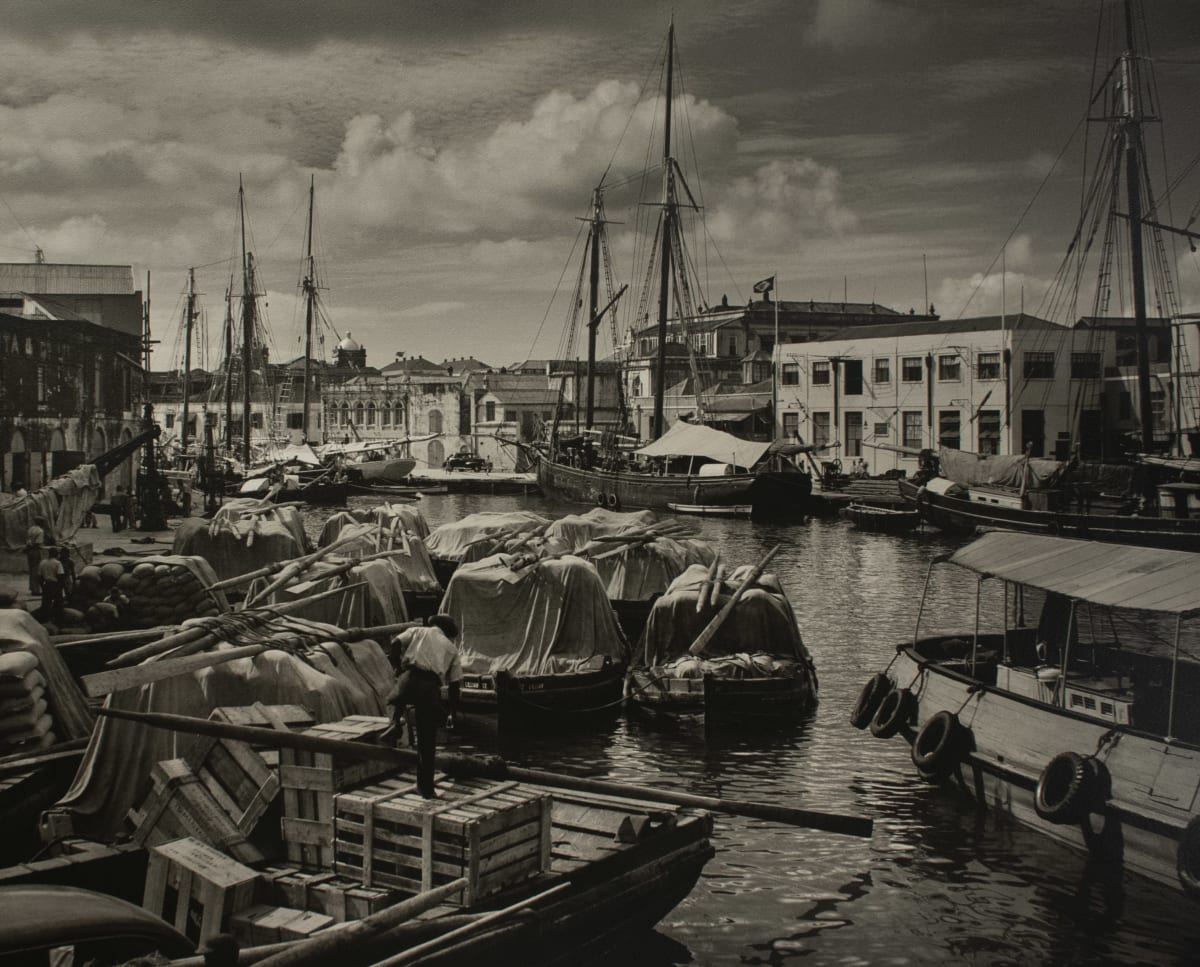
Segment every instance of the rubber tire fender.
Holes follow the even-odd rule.
[[[596,502],[597,506],[601,507],[605,507],[607,503],[606,497],[603,492],[598,492],[596,496]]]
[[[1200,816],[1192,818],[1184,830],[1177,849],[1177,871],[1180,882],[1185,892],[1191,897],[1200,899]]]
[[[864,685],[849,718],[850,724],[857,729],[864,729],[870,723],[883,699],[891,687],[891,680],[881,672],[872,676]]]
[[[615,510],[618,508],[619,504],[618,498],[615,492],[613,493],[609,493],[606,498],[606,505],[608,509]]]
[[[1051,759],[1040,775],[1035,792],[1034,807],[1040,818],[1055,824],[1073,824],[1081,821],[1087,815],[1093,795],[1096,774],[1085,758],[1074,752],[1063,752]]]
[[[916,698],[910,690],[894,688],[884,696],[870,723],[870,731],[876,738],[890,738],[899,733],[902,728],[911,722],[916,710]]]
[[[914,739],[911,750],[912,760],[924,780],[936,782],[946,778],[960,761],[966,745],[966,731],[955,713],[943,710],[934,714],[924,723]]]

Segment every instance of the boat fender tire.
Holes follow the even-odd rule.
[[[851,713],[850,722],[854,728],[862,730],[870,723],[883,699],[891,687],[890,679],[884,673],[876,673],[865,684]]]
[[[606,500],[606,506],[611,510],[615,510],[619,506],[619,502],[616,493],[608,493]]]
[[[1042,819],[1055,824],[1073,824],[1081,821],[1089,811],[1095,785],[1096,773],[1084,757],[1074,752],[1064,752],[1054,757],[1042,771],[1037,784],[1034,802],[1036,812]]]
[[[916,698],[909,689],[894,689],[885,695],[870,723],[870,731],[876,738],[889,738],[899,733],[911,720],[916,710]]]
[[[931,716],[919,730],[913,742],[911,752],[912,760],[922,777],[929,781],[939,781],[947,777],[959,762],[965,746],[965,731],[956,714],[947,710],[942,710]]]
[[[1200,898],[1200,817],[1193,817],[1184,830],[1180,840],[1177,852],[1177,872],[1184,891],[1193,898]]]
[[[596,504],[601,507],[605,507],[607,503],[606,497],[603,492],[598,492],[596,498]]]

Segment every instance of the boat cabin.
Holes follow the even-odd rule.
[[[948,562],[976,573],[975,626],[972,635],[918,637],[932,581],[926,580],[913,649],[921,659],[1008,694],[1055,707],[1083,718],[1192,743],[1200,740],[1200,720],[1190,711],[1200,704],[1200,578],[1200,556],[1187,552],[1135,547],[1012,532],[996,532],[930,564],[930,580],[937,565]]]

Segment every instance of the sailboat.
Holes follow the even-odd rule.
[[[1152,463],[1173,464],[1150,456],[1156,449],[1147,308],[1149,282],[1156,283],[1155,299],[1175,328],[1171,385],[1175,447],[1183,454],[1186,419],[1200,425],[1195,393],[1184,392],[1181,316],[1163,233],[1175,234],[1194,241],[1200,234],[1162,224],[1151,188],[1142,126],[1154,119],[1143,109],[1153,85],[1136,49],[1132,0],[1124,0],[1125,47],[1090,103],[1109,127],[1086,196],[1091,202],[1081,216],[1064,265],[1082,269],[1092,237],[1103,232],[1100,273],[1092,319],[1104,320],[1112,292],[1125,286],[1116,277],[1117,227],[1127,225],[1128,289],[1133,302],[1140,455],[1127,469],[1126,501],[1098,500],[1089,468],[1074,460],[1044,460],[1026,454],[982,456],[945,448],[938,451],[912,451],[927,469],[914,480],[900,480],[900,493],[915,504],[925,521],[947,530],[965,532],[992,527],[1155,548],[1200,551],[1200,484],[1166,479],[1170,471],[1153,473]],[[1116,210],[1123,186],[1126,211]],[[1194,412],[1184,415],[1185,396]]]
[[[770,443],[744,440],[700,423],[676,422],[668,431],[663,413],[667,378],[668,321],[673,304],[681,321],[691,315],[691,288],[686,278],[679,212],[692,199],[681,168],[671,152],[675,42],[673,22],[667,35],[662,166],[664,177],[655,248],[658,262],[657,295],[657,355],[654,367],[654,441],[639,448],[634,437],[596,427],[595,410],[596,332],[604,316],[614,307],[625,287],[602,308],[599,304],[601,256],[606,246],[601,187],[594,190],[586,257],[589,272],[588,299],[588,344],[585,423],[581,434],[567,437],[556,418],[545,446],[536,451],[539,484],[547,492],[610,508],[667,508],[669,504],[706,505],[749,505],[756,480],[754,469],[769,451]],[[654,283],[648,274],[644,299],[649,297]],[[698,377],[693,370],[694,389],[700,393]]]

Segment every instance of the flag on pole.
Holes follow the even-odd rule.
[[[755,283],[752,290],[756,293],[764,293],[772,291],[774,289],[775,277],[773,276]]]

